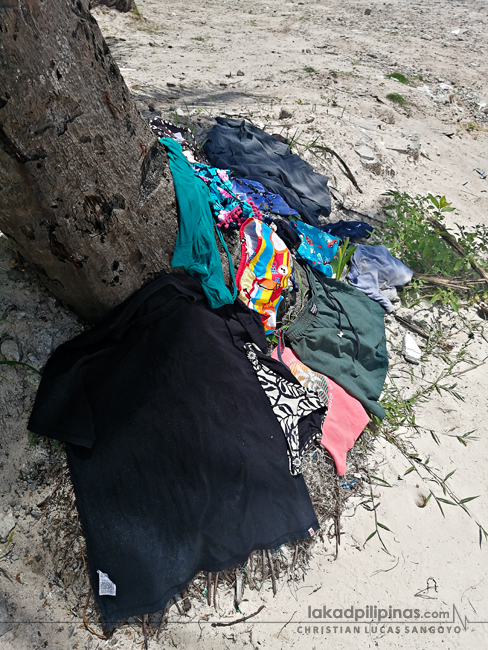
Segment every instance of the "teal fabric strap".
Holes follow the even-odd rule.
[[[203,181],[195,176],[192,166],[182,153],[181,144],[170,138],[161,138],[160,142],[165,146],[173,179],[178,207],[179,227],[171,266],[183,268],[200,282],[211,307],[216,308],[233,303],[237,295],[237,291],[232,260],[221,233],[214,221],[211,210],[211,198],[208,189]],[[220,256],[214,236],[214,227],[217,231],[220,240],[228,258],[233,288],[232,294],[225,284]]]
[[[229,269],[232,282],[233,289],[232,298],[232,303],[236,299],[238,292],[235,279],[235,275],[233,263],[231,256],[224,239],[221,230],[214,221],[214,227],[217,233],[222,246],[227,256],[229,265]]]

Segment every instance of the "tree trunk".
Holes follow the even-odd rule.
[[[89,13],[88,0],[0,0],[0,228],[23,257],[34,266],[49,289],[78,313],[93,322],[160,271],[169,269],[177,228],[175,195],[166,155],[139,113],[94,19]]]

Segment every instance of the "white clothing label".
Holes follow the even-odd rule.
[[[99,576],[99,595],[104,596],[102,595],[115,596],[116,594],[116,585],[109,579],[108,575],[97,569]]]

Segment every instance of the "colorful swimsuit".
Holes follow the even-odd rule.
[[[239,292],[238,298],[247,306],[260,314],[262,319],[266,334],[272,333],[276,327],[276,311],[281,300],[282,289],[288,287],[288,281],[293,270],[291,254],[283,242],[269,226],[257,219],[248,219],[241,227],[241,260],[236,276],[236,281]]]

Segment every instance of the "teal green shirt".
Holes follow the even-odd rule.
[[[216,308],[233,303],[237,295],[233,266],[231,258],[219,228],[216,227],[211,210],[212,202],[208,188],[202,180],[197,178],[190,163],[183,155],[181,145],[171,138],[164,138],[159,140],[165,146],[173,179],[178,207],[179,227],[171,266],[184,268],[189,274],[200,282],[211,307]],[[215,238],[214,229],[216,230],[228,258],[233,287],[232,295],[225,283],[221,261]]]

